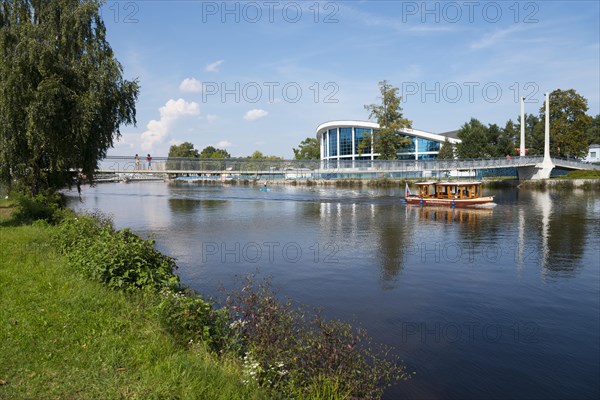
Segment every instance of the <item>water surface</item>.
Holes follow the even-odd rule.
[[[218,287],[234,285],[235,278],[258,270],[261,276],[270,276],[279,292],[303,304],[325,307],[326,315],[359,322],[378,342],[394,346],[409,370],[417,373],[414,379],[386,391],[385,398],[444,399],[520,398],[561,399],[599,398],[600,394],[600,195],[581,191],[521,191],[514,189],[494,192],[498,206],[491,210],[460,210],[406,206],[399,201],[402,189],[349,189],[310,187],[274,187],[268,193],[251,186],[205,186],[187,183],[113,183],[84,189],[81,202],[74,193],[69,204],[76,209],[98,209],[113,215],[117,228],[129,227],[144,236],[154,235],[160,250],[178,259],[182,281],[206,295],[218,295]]]

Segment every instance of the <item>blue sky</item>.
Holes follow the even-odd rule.
[[[378,82],[386,79],[402,93],[404,116],[411,120],[413,128],[436,133],[457,129],[474,116],[485,123],[504,124],[509,118],[516,119],[520,111],[519,96],[526,97],[526,112],[537,114],[546,91],[572,88],[588,99],[589,115],[600,114],[600,1],[428,1],[257,1],[253,2],[219,1],[157,1],[107,1],[102,10],[112,48],[123,66],[125,79],[139,79],[141,90],[137,106],[137,126],[121,127],[123,136],[108,155],[150,154],[165,157],[171,144],[191,141],[199,150],[209,145],[225,148],[234,156],[249,156],[254,150],[291,159],[300,140],[314,135],[317,125],[330,120],[347,119],[368,120],[364,105],[378,102]]]

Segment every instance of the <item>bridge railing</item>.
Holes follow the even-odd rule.
[[[307,171],[332,173],[339,172],[408,172],[431,171],[470,170],[532,166],[543,162],[543,156],[528,156],[523,157],[480,159],[443,160],[353,160],[349,159],[329,160],[276,160],[220,159],[172,158],[160,157],[152,158],[151,171],[159,173],[173,172],[184,173],[214,173],[249,174],[258,173],[301,174]],[[148,170],[148,163],[142,158],[137,166],[133,157],[108,157],[101,162],[100,170],[123,173]],[[554,164],[575,168],[600,169],[600,165],[586,164],[578,161],[553,158]]]
[[[578,160],[566,158],[552,157],[552,162],[556,165],[571,167],[581,169],[600,170],[600,164],[596,164],[584,162]]]
[[[462,170],[488,168],[516,167],[530,165],[534,165],[542,161],[543,157],[516,157],[509,159],[503,158],[481,159],[441,160],[347,160],[343,159],[337,160],[323,160],[321,169],[332,170],[358,170],[381,171],[409,171]]]

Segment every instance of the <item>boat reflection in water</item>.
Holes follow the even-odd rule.
[[[492,216],[494,211],[493,208],[450,208],[446,206],[434,206],[422,207],[419,205],[412,205],[408,204],[406,208],[408,213],[416,213],[419,219],[432,221],[445,222],[454,222],[470,224],[476,224]]]

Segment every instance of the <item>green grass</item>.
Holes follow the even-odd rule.
[[[11,219],[13,213],[14,207],[13,201],[9,199],[0,198],[0,224]]]
[[[39,225],[18,227],[0,227],[0,362],[0,399],[116,399],[120,398],[133,399],[249,399],[266,397],[258,388],[241,384],[243,377],[237,360],[217,358],[199,345],[187,348],[177,345],[169,334],[163,331],[154,307],[149,306],[140,295],[132,295],[109,290],[103,285],[88,280],[74,273],[65,260],[50,246],[51,227]]]
[[[576,170],[568,172],[565,176],[560,177],[558,178],[569,179],[600,179],[600,171],[596,170]]]

